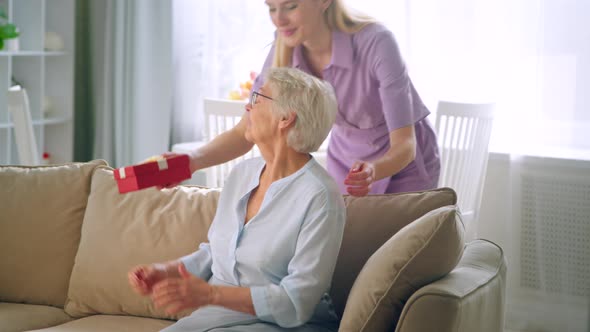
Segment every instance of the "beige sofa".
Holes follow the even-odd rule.
[[[206,239],[206,232],[215,212],[220,190],[185,186],[164,190],[149,189],[122,195],[118,193],[110,168],[100,161],[39,167],[0,166],[0,332],[29,331],[157,331],[171,324],[182,315],[171,317],[155,309],[148,299],[135,295],[128,286],[125,273],[134,265],[171,259],[192,252]],[[340,331],[503,331],[506,267],[502,249],[490,242],[480,239],[464,245],[463,228],[454,191],[444,188],[430,191],[358,198],[346,196],[347,224],[330,292],[336,310],[341,317]]]

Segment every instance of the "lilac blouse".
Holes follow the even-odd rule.
[[[440,170],[440,164],[435,133],[426,117],[430,113],[421,100],[409,77],[398,46],[392,33],[382,25],[375,23],[367,26],[357,33],[349,34],[336,30],[332,33],[332,58],[330,64],[322,70],[323,79],[333,85],[336,95],[339,109],[328,146],[327,167],[329,172],[335,179],[342,193],[346,193],[345,178],[355,160],[371,161],[380,158],[390,147],[389,133],[395,129],[414,124],[417,142],[416,158],[400,172],[391,177],[383,179],[372,184],[370,193],[374,194],[422,190],[436,187]],[[302,51],[302,45],[294,49],[292,62],[294,67],[311,74],[311,72]],[[270,51],[261,72],[254,83],[252,91],[256,91],[262,86],[265,73],[271,67],[274,50],[274,46]]]

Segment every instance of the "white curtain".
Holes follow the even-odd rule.
[[[259,72],[273,40],[273,29],[267,13],[267,8],[263,1],[241,0],[173,0],[173,57],[174,79],[174,103],[172,143],[195,141],[202,138],[203,123],[202,106],[204,98],[227,98],[230,91],[239,89],[239,83],[248,80],[250,71]]]
[[[105,0],[91,2],[92,18],[92,48],[91,52],[93,59],[92,79],[95,116],[95,158],[106,159],[114,168],[139,162],[153,155],[162,153],[168,150],[169,144],[172,102],[172,36],[171,32],[172,10],[171,0]]]
[[[349,4],[378,18],[391,28],[399,41],[410,70],[410,74],[430,109],[434,111],[438,100],[474,101],[494,101],[499,103],[491,149],[523,153],[539,152],[562,154],[565,150],[576,154],[590,150],[590,90],[590,0],[442,0],[396,1],[391,4],[375,0],[348,0]]]
[[[551,149],[555,154],[565,150],[590,150],[590,94],[583,93],[590,90],[590,32],[589,26],[590,0],[425,0],[413,1],[347,0],[350,6],[374,16],[390,28],[396,36],[414,82],[429,108],[434,112],[438,100],[473,101],[494,101],[499,104],[492,143],[492,150],[527,152]],[[264,1],[228,0],[174,0],[174,99],[173,142],[200,139],[202,97],[224,97],[242,81],[247,79],[249,70],[258,71],[268,50],[274,32]]]

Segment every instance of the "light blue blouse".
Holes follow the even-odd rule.
[[[335,182],[313,158],[294,174],[273,182],[266,193],[257,215],[244,225],[248,200],[251,193],[259,184],[259,177],[266,163],[262,158],[253,158],[237,165],[230,174],[220,197],[215,217],[208,233],[209,243],[201,244],[198,251],[181,259],[188,271],[214,284],[244,287],[249,287],[257,317],[249,316],[259,322],[284,327],[293,327],[323,322],[317,327],[338,321],[327,293],[329,289],[342,238],[345,221],[345,208],[343,199]],[[198,310],[184,320],[198,319],[215,324],[216,319],[210,315],[221,315],[224,327],[228,326],[233,311],[219,307],[213,308],[209,307]],[[235,312],[235,324],[255,323],[242,313]],[[202,329],[213,328],[216,326],[196,324]]]

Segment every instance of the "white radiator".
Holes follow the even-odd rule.
[[[522,331],[590,331],[590,161],[529,157],[510,159],[508,166],[509,183],[504,200],[510,212],[510,224],[505,228],[511,238],[508,256],[509,292],[507,296],[507,325]],[[487,183],[493,182],[495,179],[487,179]]]
[[[524,167],[521,176],[521,229],[520,254],[521,266],[520,285],[531,289],[560,294],[586,297],[590,295],[590,172],[577,175],[565,166],[557,171],[544,170],[538,171]]]
[[[506,327],[512,331],[529,331],[590,332],[590,156],[585,155],[577,160],[562,158],[545,158],[525,156],[518,157],[493,152],[490,156],[482,200],[480,219],[480,236],[501,244],[506,254],[508,266],[508,279],[506,299]]]

